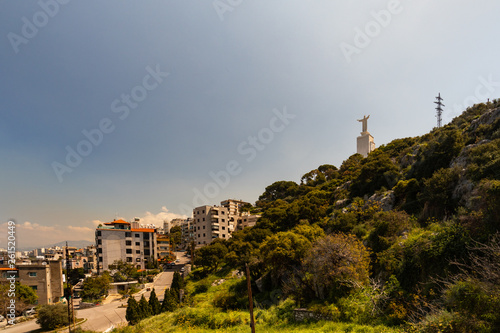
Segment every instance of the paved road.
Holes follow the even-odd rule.
[[[115,327],[128,325],[125,318],[126,308],[121,308],[119,305],[126,304],[126,300],[114,300],[108,304],[81,310],[76,310],[76,316],[79,318],[85,318],[88,320],[82,326],[82,328],[92,330],[98,332],[102,332],[113,326]],[[174,271],[178,271],[189,261],[184,252],[175,252],[180,261],[174,268],[161,273],[156,280],[152,283],[147,284],[145,288],[133,296],[139,301],[143,293],[148,300],[151,292],[147,291],[147,287],[154,288],[159,300],[163,300],[164,290],[170,287],[172,280]],[[35,331],[41,327],[33,320],[28,322],[17,324],[5,330],[6,333],[25,333]]]

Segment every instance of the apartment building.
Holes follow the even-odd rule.
[[[167,235],[158,235],[157,238],[157,247],[158,257],[159,259],[163,259],[169,256],[171,252],[170,247],[170,237]]]
[[[242,213],[241,215],[236,218],[237,223],[236,224],[236,230],[241,230],[248,227],[254,227],[257,221],[260,217],[260,215],[254,215],[247,213]]]
[[[250,205],[250,203],[239,200],[232,199],[228,199],[221,202],[221,206],[225,207],[229,209],[229,214],[233,216],[239,216],[242,212],[241,210],[243,206],[248,205]]]
[[[209,206],[207,205],[198,207],[193,210],[193,230],[195,243],[197,247],[200,247],[211,243],[213,239],[219,238],[226,239],[230,238],[231,234],[234,230],[234,225],[229,214],[229,208],[218,206]]]
[[[207,205],[198,207],[193,210],[192,232],[195,243],[198,248],[208,244],[217,238],[228,239],[235,230],[240,230],[246,227],[251,227],[255,225],[260,215],[253,215],[242,211],[242,207],[250,204],[241,200],[228,199],[221,202],[221,206],[209,206]]]
[[[61,261],[46,261],[23,265],[16,265],[15,271],[16,277],[16,281],[22,284],[30,287],[34,290],[38,297],[38,304],[42,305],[47,304],[52,304],[60,301],[61,297],[64,297],[63,282],[62,265]],[[10,275],[10,268],[6,267],[0,267],[0,283],[5,283]]]
[[[134,222],[127,222],[123,220],[116,220],[99,226],[96,230],[97,264],[97,271],[99,273],[105,270],[109,270],[109,266],[113,264],[114,261],[121,260],[133,265],[139,269],[145,269],[147,262],[158,260],[156,227],[152,225],[143,226],[139,225],[139,220],[136,218]]]

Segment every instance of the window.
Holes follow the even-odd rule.
[[[103,257],[99,257],[99,262],[102,262],[103,261]]]
[[[126,262],[132,262],[132,257],[126,257]]]
[[[222,237],[225,238],[227,236],[224,234],[222,234]]]
[[[198,236],[199,237],[201,237],[199,233]]]
[[[97,236],[101,236],[102,234],[100,230],[97,231]]]
[[[205,226],[203,226],[203,229],[205,229]]]
[[[33,286],[28,286],[31,288],[35,291],[37,291],[37,286],[35,285]]]
[[[222,230],[225,230],[225,227],[223,225]]]
[[[205,218],[202,218],[202,221],[205,221]]]
[[[140,242],[135,242],[135,246],[140,246]]]
[[[126,246],[131,246],[132,245],[132,241],[126,241]]]
[[[97,251],[97,253],[102,253],[102,248],[98,248]]]
[[[136,262],[140,262],[141,260],[141,258],[136,258]],[[139,267],[140,267],[140,266],[139,265]]]
[[[205,210],[203,210],[202,212],[204,215],[205,211]]]
[[[144,251],[144,255],[147,256],[151,255],[150,254],[150,250],[149,249],[145,249]]]
[[[125,235],[125,237],[131,237],[131,232],[126,232]]]
[[[18,271],[13,272],[15,273],[11,273],[3,272],[1,276],[3,278],[8,278],[12,276],[13,274],[17,280],[18,277],[19,279]]]
[[[37,272],[30,272],[28,273],[29,277],[36,277],[37,276]]]
[[[223,211],[221,211],[221,214],[224,215],[226,213]]]
[[[203,233],[203,237],[206,237],[206,235],[207,234]]]
[[[136,254],[140,254],[140,250],[136,250]]]
[[[140,236],[140,234],[136,233],[135,236],[137,238],[141,237]]]
[[[132,254],[132,249],[126,249],[126,254]]]
[[[225,219],[221,219],[222,222],[225,222]]]
[[[97,244],[100,245],[102,244],[102,240],[100,239],[98,239]]]
[[[149,239],[149,233],[144,233],[143,235],[143,239]]]

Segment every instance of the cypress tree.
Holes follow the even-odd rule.
[[[138,323],[141,319],[140,316],[137,302],[133,296],[132,296],[128,299],[127,306],[126,315],[126,319],[129,323],[130,325],[134,325]]]
[[[174,272],[173,278],[171,286],[171,291],[175,291],[176,296],[175,297],[177,302],[179,302],[180,294],[180,290],[184,288],[184,281],[178,271]]]
[[[158,314],[161,313],[161,306],[162,306],[157,297],[155,292],[154,288],[153,288],[148,302],[151,309],[151,313],[153,316]]]
[[[170,312],[174,311],[177,307],[176,290],[166,289],[165,292],[161,310],[163,312]]]
[[[147,318],[151,316],[152,314],[151,308],[147,300],[145,299],[144,294],[143,294],[138,304],[139,312],[141,320]]]

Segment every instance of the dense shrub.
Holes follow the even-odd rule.
[[[56,304],[52,305],[43,305],[39,308],[37,322],[43,330],[52,330],[66,326],[69,324],[68,315],[68,309],[66,305],[62,304]]]

